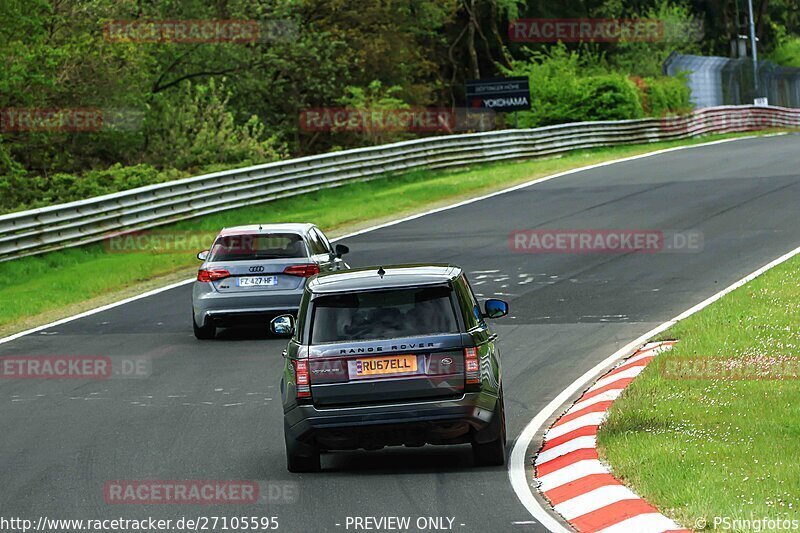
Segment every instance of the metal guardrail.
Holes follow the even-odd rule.
[[[723,133],[775,128],[800,128],[800,109],[746,106],[726,106],[700,110],[686,116],[671,118],[574,123],[533,129],[521,129],[434,137],[301,158],[204,175],[139,188],[93,198],[0,216],[0,261],[101,241],[111,233],[145,229],[222,211],[345,184],[422,168],[438,169],[488,162],[546,156],[579,149],[680,139],[711,133]]]

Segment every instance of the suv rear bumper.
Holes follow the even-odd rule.
[[[323,408],[312,405],[295,405],[284,414],[287,438],[309,443],[314,442],[327,449],[379,448],[386,445],[452,444],[470,442],[475,433],[487,427],[491,421],[497,397],[483,392],[470,392],[455,398],[382,405],[335,407]]]

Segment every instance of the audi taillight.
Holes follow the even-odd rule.
[[[293,361],[295,372],[295,378],[297,394],[297,398],[309,398],[311,396],[308,361],[304,359],[297,359]]]
[[[198,272],[197,280],[201,282],[211,282],[223,279],[228,277],[232,274],[227,270],[221,269],[200,269]]]
[[[480,367],[478,355],[478,349],[475,347],[470,347],[464,349],[465,364],[466,384],[467,386],[474,385],[480,385],[481,381],[480,372]]]
[[[317,274],[320,272],[319,265],[315,263],[309,264],[293,265],[285,268],[283,272],[284,274],[302,277],[309,277]]]

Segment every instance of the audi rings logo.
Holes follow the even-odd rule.
[[[249,267],[249,272],[253,273],[260,272],[264,272],[265,268],[264,266],[253,266]]]

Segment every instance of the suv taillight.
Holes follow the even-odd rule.
[[[219,269],[200,269],[198,272],[197,281],[204,282],[210,282],[220,280],[231,276],[229,270]]]
[[[295,372],[295,377],[297,393],[297,398],[311,398],[309,372],[308,361],[304,359],[295,359],[293,361]]]
[[[303,277],[309,277],[319,273],[320,272],[319,265],[315,263],[308,264],[294,265],[285,268],[283,272],[284,274]]]
[[[464,349],[465,365],[466,384],[469,388],[470,385],[480,385],[481,381],[480,372],[480,367],[478,355],[478,349],[475,347],[470,347]]]

